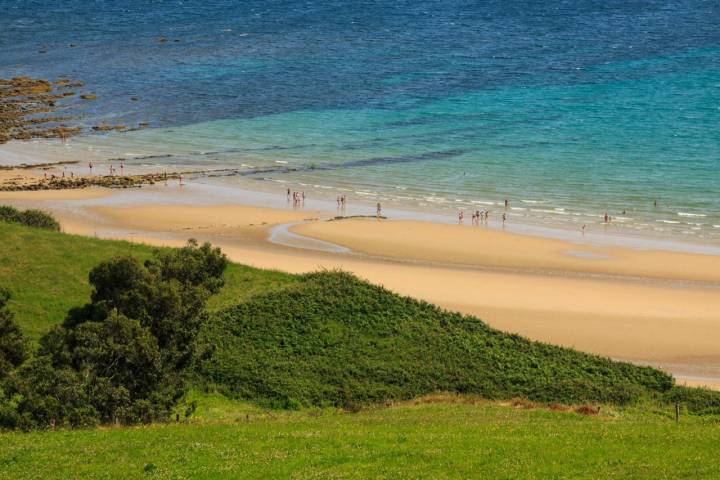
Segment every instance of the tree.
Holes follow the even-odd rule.
[[[153,258],[142,264],[134,257],[119,257],[100,264],[90,272],[89,280],[93,288],[90,304],[71,311],[64,324],[67,329],[88,321],[100,321],[105,318],[114,310],[127,317],[138,320],[142,325],[149,328],[157,340],[163,356],[163,363],[169,368],[178,370],[187,367],[192,359],[195,336],[201,324],[206,318],[205,305],[210,295],[217,293],[224,284],[223,274],[228,262],[226,256],[217,248],[212,248],[208,242],[199,247],[196,241],[190,240],[185,248],[166,251],[156,251]]]
[[[14,321],[13,315],[7,307],[7,303],[10,297],[9,291],[0,288],[0,380],[6,376],[13,369],[17,367],[27,358],[28,352],[27,343],[22,334],[21,330]]]
[[[185,371],[193,357],[196,333],[207,316],[205,305],[210,295],[219,291],[223,284],[223,274],[228,262],[220,250],[191,240],[185,248],[155,252],[154,257],[143,263],[132,257],[118,257],[99,264],[88,275],[93,290],[89,304],[71,310],[63,324],[54,328],[41,338],[37,356],[17,371],[8,384],[5,403],[0,402],[0,421],[7,426],[25,428],[56,425],[86,426],[98,423],[144,423],[167,418],[186,390]]]

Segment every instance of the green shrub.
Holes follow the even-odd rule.
[[[0,288],[0,381],[13,369],[19,366],[26,358],[28,354],[28,350],[27,343],[19,327],[14,321],[13,315],[6,306],[10,296],[6,289]]]
[[[205,305],[210,295],[220,289],[227,260],[220,250],[191,241],[185,248],[157,253],[143,264],[133,257],[119,257],[100,264],[90,272],[89,277],[93,290],[90,303],[71,310],[63,325],[55,327],[42,337],[37,356],[11,375],[0,403],[0,421],[7,428],[30,428],[56,426],[90,426],[103,423],[147,423],[167,418],[187,390],[185,370],[193,356],[197,331],[206,318]]]
[[[19,223],[30,227],[41,228],[58,231],[60,230],[60,224],[49,214],[40,210],[30,209],[24,211],[20,211],[10,206],[0,206],[0,221],[11,223]]]
[[[318,406],[330,405],[350,408],[360,404],[406,399],[438,391],[478,394],[488,398],[501,399],[520,397],[543,402],[579,403],[591,401],[622,404],[667,391],[673,386],[672,376],[660,371],[532,341],[492,329],[476,318],[448,312],[427,303],[398,295],[345,273],[325,272],[301,276],[296,284],[278,292],[258,296],[214,316],[201,332],[199,350],[205,353],[198,363],[198,375],[206,381],[220,386],[226,393],[275,407]]]
[[[720,415],[720,392],[704,388],[695,388],[680,386],[676,386],[668,392],[665,397],[666,401],[670,403],[678,403],[686,407],[688,412],[698,414],[709,414]]]

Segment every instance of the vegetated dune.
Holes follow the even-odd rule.
[[[331,405],[351,408],[367,403],[407,399],[432,392],[443,391],[478,394],[495,399],[522,397],[541,402],[581,403],[590,401],[622,404],[645,398],[662,396],[673,389],[673,377],[656,369],[618,362],[569,349],[536,342],[490,328],[477,318],[445,311],[428,303],[401,296],[342,272],[322,272],[303,275],[299,282],[277,292],[259,295],[215,315],[205,327],[200,339],[203,355],[198,367],[201,378],[231,395],[278,407],[322,406]]]

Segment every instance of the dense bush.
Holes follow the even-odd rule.
[[[720,415],[720,392],[703,388],[696,388],[680,386],[676,386],[666,394],[665,399],[671,403],[678,403],[684,405],[691,413]]]
[[[60,230],[60,225],[52,216],[45,212],[39,210],[31,209],[21,211],[13,207],[0,205],[0,221],[12,223],[18,223],[32,227],[48,229],[57,231]]]
[[[18,325],[14,322],[13,315],[6,306],[10,296],[6,289],[0,288],[0,382],[13,369],[19,366],[26,358],[28,353],[27,348],[27,344]]]
[[[33,428],[58,425],[87,426],[103,423],[138,423],[165,419],[186,391],[185,369],[193,357],[196,333],[206,317],[205,304],[210,295],[217,292],[223,284],[222,276],[227,263],[226,257],[217,249],[191,241],[186,248],[157,253],[143,264],[133,257],[119,257],[100,264],[91,271],[89,277],[93,289],[90,304],[71,310],[64,324],[54,328],[41,339],[37,356],[15,372],[5,385],[5,404],[0,410],[0,421],[7,427]]]
[[[301,282],[282,291],[257,297],[220,313],[202,329],[200,340],[205,357],[199,364],[199,376],[232,395],[282,407],[335,405],[348,407],[369,402],[406,399],[436,391],[471,393],[497,399],[523,397],[537,401],[575,403],[593,401],[623,404],[648,395],[668,391],[674,382],[669,375],[651,368],[637,366],[533,341],[492,329],[476,318],[448,312],[427,303],[400,296],[344,273],[327,272],[304,275]]]

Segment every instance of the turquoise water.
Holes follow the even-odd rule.
[[[471,5],[459,1],[421,2],[209,2],[201,7],[179,3],[103,2],[81,8],[78,2],[66,2],[51,12],[40,13],[35,2],[1,2],[9,13],[0,23],[0,76],[27,74],[46,76],[65,74],[84,79],[101,100],[82,111],[88,125],[103,120],[126,123],[148,121],[156,128],[91,142],[112,146],[131,163],[139,156],[155,155],[135,163],[238,166],[249,175],[223,181],[281,190],[287,186],[330,198],[343,192],[352,198],[454,215],[460,210],[489,210],[498,216],[509,199],[509,221],[576,228],[598,228],[606,211],[613,217],[614,231],[720,243],[720,6],[715,2],[574,2],[546,8],[539,2],[484,2]],[[273,170],[250,175],[260,165]],[[46,54],[38,54],[38,45],[47,45]]]

